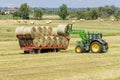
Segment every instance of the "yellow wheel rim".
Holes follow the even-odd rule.
[[[77,52],[81,52],[81,48],[79,47],[77,47],[76,50]]]
[[[98,44],[93,44],[92,47],[93,52],[98,52],[100,48]]]

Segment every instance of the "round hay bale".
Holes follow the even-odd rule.
[[[74,20],[72,21],[73,25],[76,21]]]
[[[43,30],[42,33],[43,36],[46,36],[46,27],[45,26],[41,26],[42,30]]]
[[[36,32],[35,34],[36,30],[35,27],[25,27],[23,31],[23,34],[30,35],[31,35],[32,38],[35,38]]]
[[[60,37],[58,37],[60,36],[56,37],[56,46],[62,46],[62,41]]]
[[[39,47],[40,46],[40,42],[38,38],[37,38],[33,40],[33,43],[35,47]]]
[[[51,36],[52,34],[52,28],[48,26],[45,26],[46,30],[46,36]]]
[[[60,36],[61,41],[62,43],[61,42],[62,46],[68,46],[69,43],[68,42],[67,38],[62,36]]]
[[[19,23],[22,21],[18,20],[16,21]]]
[[[36,30],[36,32],[38,36],[39,37],[43,36],[43,30],[44,32],[43,28],[39,27],[37,27]]]
[[[45,40],[44,46],[51,46],[51,40],[50,36],[44,36]]]
[[[58,25],[57,30],[58,35],[65,36],[69,35],[68,30],[69,30],[69,26],[63,25]]]
[[[35,21],[32,21],[29,23],[34,24],[35,24]]]
[[[51,46],[57,46],[57,40],[55,36],[50,36],[51,40]]]
[[[51,22],[47,21],[46,20],[46,24],[49,24]]]
[[[44,36],[43,36],[39,39],[40,43],[40,46],[46,46],[46,40]]]
[[[25,33],[23,31],[25,27],[17,27],[15,31],[15,34],[18,35]]]
[[[27,23],[27,20],[23,20],[24,23]]]
[[[52,29],[52,35],[54,36],[58,36],[57,29],[56,27]]]

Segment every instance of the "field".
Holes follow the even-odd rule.
[[[20,50],[19,45],[14,33],[16,27],[21,26],[37,26],[46,25],[54,27],[58,25],[59,24],[66,24],[72,22],[69,20],[64,21],[60,20],[55,20],[50,24],[46,24],[46,20],[36,21],[35,20],[35,24],[31,24],[31,21],[27,21],[27,23],[21,20],[19,24],[16,20],[0,20],[0,80],[120,80],[120,22],[102,21],[104,22],[96,21],[76,21],[76,22],[73,27],[74,29],[78,29],[78,28],[86,31],[87,32],[102,32],[104,36],[102,37],[108,42],[109,46],[109,50],[107,53],[99,54],[88,53],[80,54],[76,54],[74,51],[75,44],[77,40],[80,40],[79,35],[72,35],[71,38],[70,44],[67,50],[58,52],[59,53],[51,53],[45,54],[47,53],[39,54],[33,54],[35,53],[27,54],[23,54],[23,50]]]

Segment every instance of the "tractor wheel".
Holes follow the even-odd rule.
[[[105,40],[104,43],[105,41],[105,45],[104,45],[106,49],[107,51],[109,47],[108,48],[108,44]]]
[[[84,48],[82,46],[78,45],[75,47],[75,52],[78,53],[83,53],[84,52]]]
[[[101,53],[103,48],[102,44],[101,44],[98,42],[93,42],[90,47],[91,52],[96,53]]]

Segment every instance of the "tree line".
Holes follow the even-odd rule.
[[[52,14],[50,13],[55,14],[56,14],[63,20],[67,19],[71,19],[74,18],[79,20],[79,19],[94,20],[100,18],[108,18],[112,16],[117,20],[119,20],[120,18],[120,9],[115,7],[116,6],[111,5],[113,6],[106,6],[95,8],[87,8],[87,10],[78,10],[80,11],[76,10],[78,11],[71,10],[73,11],[69,11],[66,4],[63,4],[59,7],[59,11],[51,12],[50,11],[48,12],[45,11],[45,9],[40,9],[36,8],[32,11],[31,12],[30,7],[27,3],[23,3],[18,10],[19,11],[17,11],[12,14],[14,18],[17,17],[21,18],[22,19],[30,19],[30,15],[31,17],[30,13],[32,13],[32,19],[41,20],[43,16],[43,14],[47,13],[48,14]],[[1,11],[0,14],[3,14]]]

